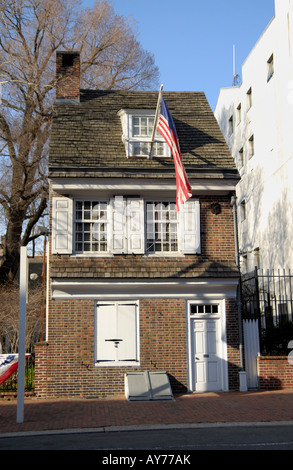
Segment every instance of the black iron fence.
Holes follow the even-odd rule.
[[[287,353],[288,342],[293,339],[293,275],[290,271],[280,270],[276,271],[270,270],[262,270],[255,268],[254,272],[243,275],[241,281],[242,303],[242,315],[243,319],[257,319],[259,327],[260,337],[260,343],[262,352],[273,354]]]
[[[33,394],[35,385],[35,361],[34,354],[32,354],[26,359],[25,366],[25,392],[29,394]],[[18,378],[18,371],[16,370],[4,383],[0,385],[0,397],[11,396],[17,396]]]

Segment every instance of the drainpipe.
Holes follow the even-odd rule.
[[[245,370],[244,369],[243,350],[243,334],[242,330],[241,311],[241,287],[239,282],[237,290],[238,315],[239,331],[239,341],[240,359],[240,363],[241,371]],[[234,194],[231,199],[231,202],[233,210],[234,231],[235,247],[235,257],[237,268],[240,273],[239,250],[238,239],[237,216],[237,209],[236,202],[237,198]]]

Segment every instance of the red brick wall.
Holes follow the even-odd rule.
[[[239,372],[241,364],[240,360],[239,347],[239,337],[238,310],[237,301],[234,299],[226,299],[226,323],[227,345],[228,364],[229,384],[229,390],[239,390]]]
[[[51,302],[47,359],[47,371],[38,372],[36,379],[36,395],[43,398],[58,397],[72,397],[101,398],[115,396],[124,394],[124,375],[127,370],[160,370],[168,373],[174,394],[187,391],[188,381],[186,314],[185,300],[169,299],[145,299],[140,301],[139,315],[140,329],[140,367],[100,367],[94,365],[94,356],[95,334],[94,330],[95,316],[95,306],[93,300],[69,300],[55,301]],[[226,312],[228,331],[229,388],[238,389],[238,373],[239,359],[237,325],[237,309],[234,301],[227,301]],[[36,347],[36,359],[39,367],[43,367],[46,359],[46,348],[43,344]]]
[[[263,390],[268,390],[289,389],[293,390],[293,365],[288,362],[288,357],[274,356],[263,356],[257,357],[257,361],[259,381],[259,388]]]
[[[48,343],[44,341],[45,342],[40,342],[35,344],[35,394],[44,398],[48,397],[47,396],[47,369],[48,347]]]
[[[85,300],[52,301],[49,325],[47,376],[47,397],[71,397],[103,397],[124,394],[124,375],[127,370],[163,370],[168,372],[174,391],[185,391],[187,387],[187,368],[185,310],[185,300],[140,300],[140,367],[100,367],[94,365],[94,351],[95,339],[94,335],[95,307],[93,301]],[[41,355],[38,364],[42,366],[42,360],[45,354],[42,347],[37,347],[36,356]],[[41,379],[41,384],[36,387],[37,395],[44,397],[42,389],[44,383]]]
[[[66,99],[79,100],[80,92],[80,58],[79,53],[75,52],[65,52],[61,51],[56,53],[56,75],[57,79],[56,88],[56,99]],[[63,67],[63,56],[70,56],[73,60],[73,64],[70,66]]]
[[[209,196],[200,198],[200,212],[201,234],[201,245],[202,251],[201,256],[207,259],[217,261],[235,261],[234,224],[230,197]],[[212,210],[212,203],[219,203],[221,208],[220,214],[214,214]]]
[[[124,375],[127,370],[137,370],[132,367],[98,367],[94,365],[95,329],[95,305],[93,300],[58,300],[50,301],[48,328],[48,347],[36,347],[36,356],[40,355],[40,367],[44,367],[45,352],[47,348],[47,361],[46,372],[37,372],[37,396],[58,397],[103,397],[124,394]],[[220,278],[230,274],[229,270],[235,261],[234,228],[230,197],[205,197],[200,199],[201,215],[201,241],[202,251],[200,255],[188,256],[177,258],[162,258],[162,264],[159,258],[117,256],[110,258],[92,258],[84,259],[67,256],[51,256],[50,271],[60,278],[64,276],[100,278],[120,278],[125,275],[118,270],[131,260],[132,268],[131,275],[134,277],[136,261],[145,264],[138,277],[152,278],[169,277],[178,278],[210,276],[204,267],[209,266],[217,272],[220,266]],[[174,393],[187,391],[188,381],[186,308],[184,299],[146,299],[140,300],[139,312],[140,330],[140,370],[159,370],[168,372]],[[226,299],[226,313],[229,385],[229,389],[238,389],[238,374],[240,362],[238,344],[238,316],[236,300]],[[210,207],[215,201],[221,204],[220,214],[214,214]],[[80,271],[83,266],[85,271]],[[126,272],[125,277],[130,275]]]

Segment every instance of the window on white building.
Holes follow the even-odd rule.
[[[254,155],[255,150],[254,145],[254,135],[252,135],[249,139],[248,143],[249,147],[249,158],[252,158]]]
[[[267,63],[267,81],[269,81],[272,77],[274,74],[274,55],[272,54],[268,60]]]
[[[242,147],[239,151],[238,156],[238,164],[239,168],[242,168],[244,165],[244,151]]]
[[[229,119],[229,123],[228,121],[229,127],[229,135],[232,135],[234,131],[234,126],[233,117],[232,115]]]
[[[247,110],[249,110],[252,106],[252,89],[251,86],[247,92]]]
[[[241,103],[240,103],[237,108],[237,124],[238,126],[241,122],[242,117],[241,112],[242,114],[241,107]]]
[[[245,221],[246,219],[246,202],[244,199],[240,204],[240,218],[241,222]]]

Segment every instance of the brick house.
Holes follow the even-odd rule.
[[[50,199],[49,283],[45,341],[36,345],[36,393],[43,397],[104,397],[124,394],[124,376],[129,371],[167,371],[173,392],[233,390],[239,387],[238,373],[241,364],[237,294],[238,270],[235,259],[235,244],[233,210],[231,202],[239,176],[226,144],[204,94],[200,92],[164,92],[164,98],[172,114],[179,138],[184,165],[192,188],[193,196],[179,213],[175,209],[176,187],[173,160],[165,143],[156,135],[152,158],[148,156],[158,92],[140,91],[103,91],[79,90],[79,53],[61,53],[57,54],[58,85],[51,137],[49,163]]]

